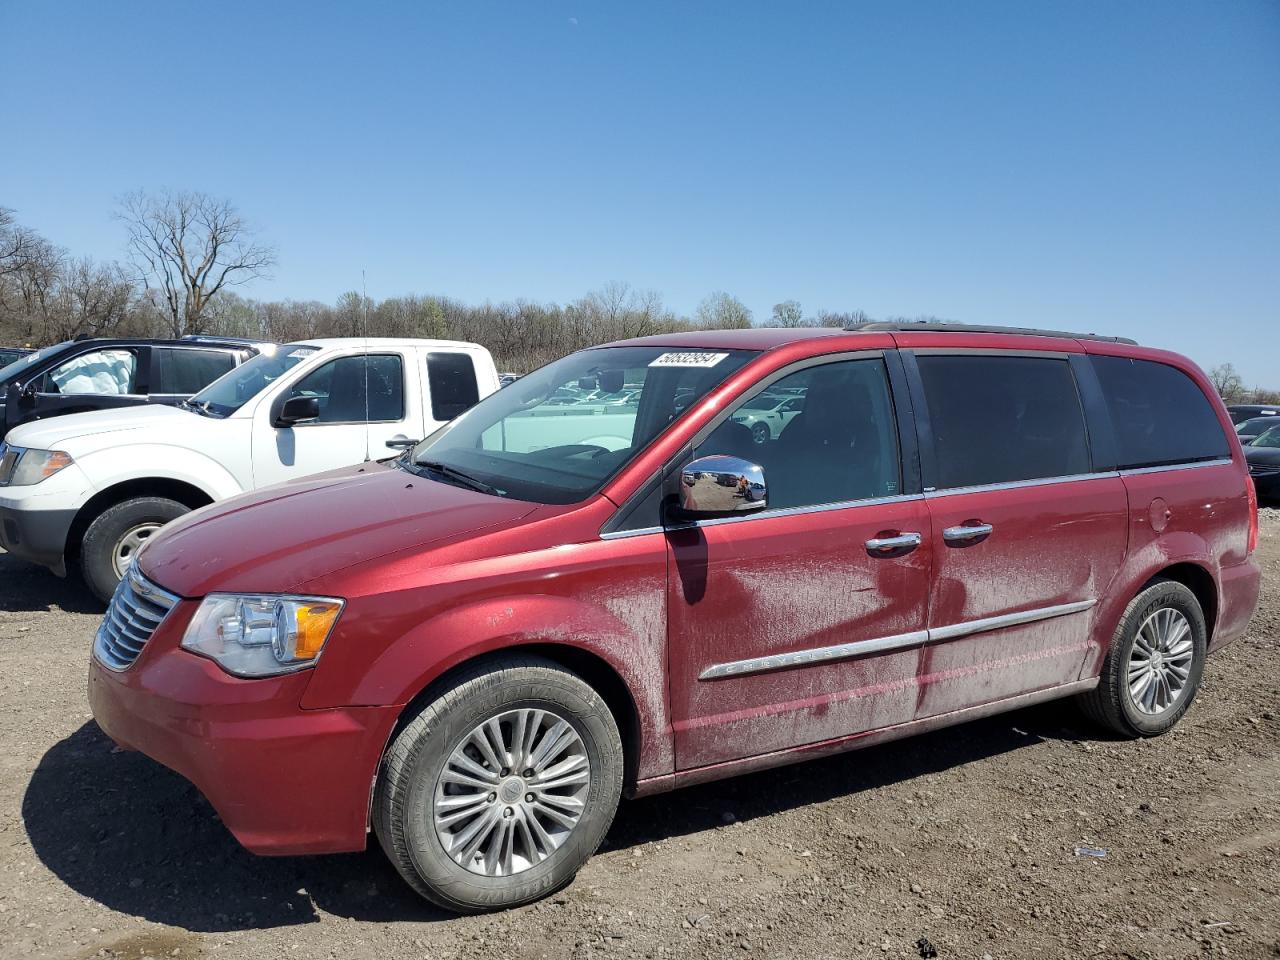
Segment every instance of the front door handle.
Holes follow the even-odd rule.
[[[943,532],[944,542],[957,544],[967,544],[989,536],[993,531],[993,525],[984,523],[968,523],[946,528]]]
[[[406,438],[402,436],[387,440],[385,444],[389,449],[405,450],[409,449],[417,445],[421,440]]]
[[[882,556],[895,555],[901,552],[908,552],[919,546],[922,542],[922,534],[915,532],[910,532],[886,537],[878,537],[867,540],[865,546],[869,553]]]

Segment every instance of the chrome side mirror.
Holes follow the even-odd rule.
[[[679,500],[682,511],[689,516],[704,516],[752,512],[764,509],[767,505],[767,487],[762,466],[737,457],[725,455],[711,455],[694,459],[682,469]]]

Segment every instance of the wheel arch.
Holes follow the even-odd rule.
[[[403,706],[383,749],[383,756],[403,728],[428,704],[452,686],[461,675],[484,669],[487,664],[496,664],[511,656],[528,655],[542,657],[577,675],[601,696],[618,726],[624,752],[624,785],[631,786],[636,782],[643,735],[638,707],[627,683],[613,665],[597,653],[582,647],[556,642],[528,642],[480,653],[456,663],[428,682]]]
[[[119,503],[140,497],[162,497],[174,500],[192,509],[211,504],[215,499],[210,493],[191,483],[173,478],[159,477],[148,477],[121,481],[99,491],[80,507],[68,531],[64,554],[69,562],[79,558],[82,538],[90,525],[102,512]]]
[[[1170,565],[1157,572],[1144,583],[1141,589],[1145,589],[1158,580],[1170,580],[1186,586],[1196,597],[1204,613],[1207,641],[1212,643],[1217,620],[1219,605],[1217,584],[1212,573],[1205,567],[1195,562],[1185,561]]]

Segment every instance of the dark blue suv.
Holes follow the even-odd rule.
[[[194,336],[176,340],[88,338],[56,344],[19,357],[0,369],[0,438],[20,423],[59,415],[151,403],[177,404],[260,351],[260,342],[230,338]]]

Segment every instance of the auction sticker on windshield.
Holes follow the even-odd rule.
[[[692,352],[669,352],[661,355],[652,361],[648,366],[655,367],[707,368],[713,367],[730,355],[726,353]]]

